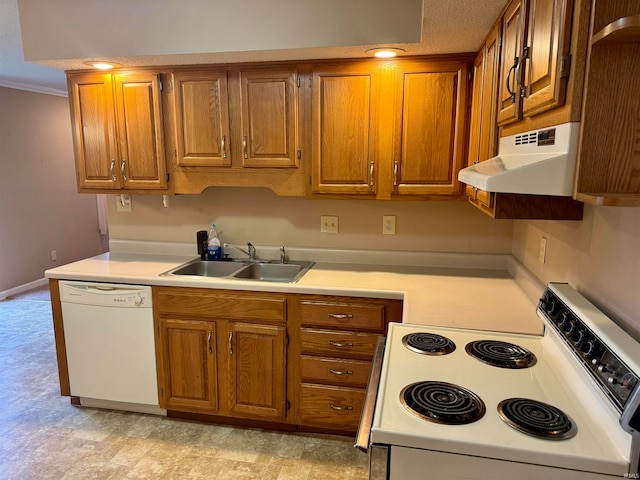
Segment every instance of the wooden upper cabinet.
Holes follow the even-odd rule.
[[[392,174],[394,194],[428,195],[451,195],[459,193],[460,185],[457,179],[457,174],[463,164],[465,128],[467,77],[467,63],[426,63],[400,63],[397,67],[397,85],[401,86],[401,95],[397,95],[399,102],[396,108],[396,126],[393,157],[394,161]]]
[[[231,166],[231,156],[229,150],[229,118],[227,88],[227,76],[226,71],[217,71],[195,72],[179,72],[173,74],[174,92],[174,105],[177,166]]]
[[[79,189],[99,189],[162,190],[167,188],[163,130],[160,99],[160,81],[155,73],[144,73],[109,75],[110,74],[70,74],[68,81],[69,85],[77,172]]]
[[[500,77],[498,117],[498,124],[503,125],[517,121],[522,118],[521,92],[519,87],[522,83],[522,74],[521,63],[525,31],[526,0],[512,0],[505,11],[501,20],[502,36],[502,46],[500,58]]]
[[[286,415],[286,332],[285,326],[263,325],[229,322],[225,346],[229,361],[229,405],[231,412],[245,416],[256,416],[277,419],[284,419]]]
[[[92,188],[105,189],[118,189],[122,187],[122,183],[116,170],[120,165],[116,135],[115,111],[111,76],[102,74],[81,74],[68,76],[69,98],[70,102],[77,176],[77,182],[80,189]]]
[[[375,193],[375,162],[372,150],[372,126],[376,122],[372,99],[372,90],[374,86],[374,73],[370,67],[343,65],[325,66],[320,70],[314,71],[312,85],[312,137],[313,193],[329,193],[366,194]]]
[[[247,167],[298,167],[298,117],[297,74],[295,70],[287,69],[285,70],[243,70],[239,71],[241,103],[242,166]]]
[[[162,318],[159,321],[159,340],[156,348],[160,351],[159,360],[159,383],[162,387],[160,398],[162,408],[173,410],[204,412],[210,412],[218,409],[218,396],[216,350],[216,324],[208,321],[201,321],[177,320]]]
[[[121,159],[120,170],[124,187],[132,189],[161,189],[167,186],[163,128],[162,123],[160,97],[160,82],[157,74],[141,72],[133,74],[114,75],[115,96]]]
[[[526,117],[533,116],[564,104],[569,66],[568,54],[570,49],[573,0],[513,0],[508,6],[502,18],[502,39],[501,72],[498,121],[500,125],[506,125]]]
[[[523,68],[525,73],[524,84],[523,115],[528,116],[536,114],[564,104],[569,64],[568,58],[570,42],[573,0],[529,0],[529,11],[526,49],[524,53],[525,63]]]

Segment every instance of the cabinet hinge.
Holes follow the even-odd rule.
[[[297,159],[300,160],[301,158],[301,150],[297,150]]]
[[[159,87],[160,91],[163,91],[163,83],[160,79],[159,81]]]
[[[530,47],[527,46],[523,48],[523,53],[521,59],[521,61],[525,61],[524,60],[529,58],[530,51]]]
[[[285,345],[289,345],[289,337],[287,334],[285,337]]]
[[[471,82],[473,78],[473,74],[470,70],[468,73],[468,81]]]
[[[301,81],[299,75],[297,78],[297,87],[300,88],[301,86]]]
[[[177,159],[177,151],[174,147],[174,160]]]
[[[166,174],[166,181],[169,182],[170,178],[170,174],[168,171]]]
[[[312,177],[310,174],[309,179],[309,185],[313,184],[312,183]]]
[[[285,401],[285,410],[288,411],[290,410],[290,403],[288,399],[286,400]]]
[[[571,54],[567,54],[562,56],[560,68],[560,77],[563,78],[569,77],[570,72],[571,60]]]

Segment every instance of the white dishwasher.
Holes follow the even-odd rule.
[[[149,411],[148,407],[159,408],[151,288],[147,286],[80,282],[76,281],[59,281],[71,396],[80,397],[81,405],[119,407],[112,405],[101,405],[100,401],[117,402],[128,404],[119,408],[137,411]],[[160,413],[151,408],[149,413]]]

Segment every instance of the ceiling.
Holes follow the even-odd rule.
[[[404,48],[409,55],[430,55],[450,53],[473,52],[478,50],[495,19],[504,5],[506,0],[423,0],[422,41],[418,43],[394,45]],[[88,68],[82,63],[89,58],[40,61],[36,64],[24,61],[17,0],[0,0],[0,86],[35,91],[57,95],[66,95],[66,81],[64,70]],[[255,51],[207,53],[126,57],[112,57],[111,60],[125,66],[166,65],[210,63],[223,63],[277,60],[297,60],[319,58],[363,58],[369,45],[322,48],[302,48]]]

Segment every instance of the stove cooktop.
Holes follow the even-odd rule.
[[[630,444],[630,437],[619,428],[617,412],[606,405],[586,380],[583,373],[573,367],[559,340],[550,337],[548,330],[543,337],[406,324],[391,324],[387,338],[383,367],[371,435],[371,442],[456,453],[622,476],[628,472]],[[427,398],[438,397],[465,412],[475,403],[475,419],[465,418],[452,425],[443,422],[440,414],[425,413],[423,406],[417,412],[407,409],[407,397]],[[443,337],[454,345],[448,354],[426,355],[416,352],[404,345],[403,339],[410,334]],[[526,416],[553,418],[553,425],[546,430],[534,425],[535,435],[518,424],[519,420],[507,420],[511,410],[524,411]],[[497,357],[509,357],[506,362],[510,368],[490,364],[469,354],[468,345],[497,353]],[[435,394],[423,393],[423,385],[451,385],[456,393],[452,396],[437,389]],[[470,400],[461,401],[456,396],[461,392],[468,392]],[[521,398],[532,403],[525,407],[520,404]]]

